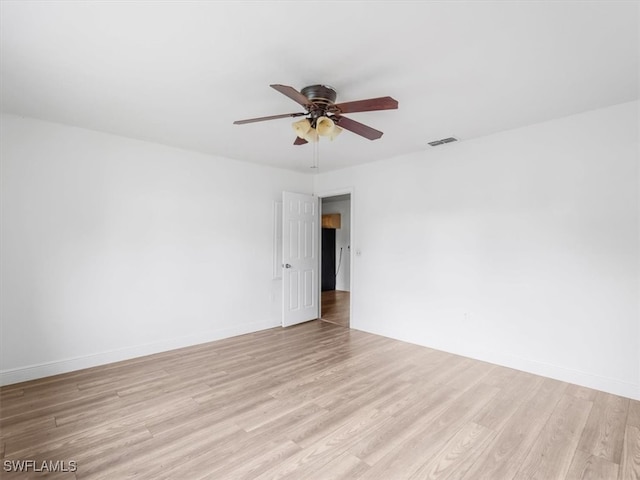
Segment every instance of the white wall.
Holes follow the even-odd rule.
[[[7,115],[1,115],[2,231],[2,293],[0,361],[2,383],[10,383],[280,325],[280,283],[273,279],[273,201],[280,199],[282,190],[311,192],[311,176],[239,162],[76,128]]]
[[[314,179],[315,191],[352,188],[355,243],[352,248],[362,250],[352,266],[353,308],[351,327],[553,377],[634,398],[640,398],[640,280],[638,102],[633,102],[429,150],[423,152],[319,175]]]
[[[350,200],[332,201],[323,200],[322,209],[322,214],[340,213],[341,217],[341,228],[336,230],[336,269],[338,269],[341,248],[342,250],[342,260],[336,278],[336,290],[346,291],[350,290],[350,219],[351,217],[350,212],[351,204]]]
[[[352,327],[573,382],[640,399],[640,248],[638,102],[634,102],[358,167],[315,176],[315,192],[352,191],[355,245],[363,255],[353,257]],[[51,123],[1,115],[1,258],[0,381],[5,384],[279,325],[280,282],[273,279],[273,202],[279,200],[281,190],[311,192],[312,177]]]

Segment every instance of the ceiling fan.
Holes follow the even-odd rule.
[[[290,113],[235,121],[233,123],[238,125],[289,117],[305,117],[304,119],[294,122],[292,126],[297,135],[293,145],[301,145],[318,140],[318,136],[326,136],[333,139],[344,129],[348,130],[370,140],[375,140],[382,136],[383,132],[343,116],[346,113],[351,113],[394,109],[398,109],[398,101],[388,96],[335,104],[337,95],[334,88],[324,85],[313,85],[303,88],[300,92],[291,86],[272,84],[271,87],[290,98],[304,107],[305,112]]]

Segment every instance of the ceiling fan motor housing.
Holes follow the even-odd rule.
[[[308,107],[308,112],[310,116],[309,120],[313,128],[316,128],[316,123],[319,118],[326,116],[329,112],[330,107],[334,104],[337,96],[336,92],[334,88],[326,85],[322,85],[318,84],[305,87],[300,91],[311,103],[313,105]]]
[[[304,88],[301,91],[302,94],[309,99],[312,103],[320,105],[330,105],[334,103],[336,99],[337,95],[335,89],[332,87],[324,85],[312,85]]]

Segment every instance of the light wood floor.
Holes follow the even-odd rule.
[[[350,292],[337,290],[322,291],[321,298],[321,316],[322,320],[346,327],[350,327]]]
[[[193,347],[2,388],[0,392],[0,454],[4,459],[75,460],[79,470],[50,478],[247,479],[456,479],[460,480],[555,479],[636,479],[640,477],[640,402],[317,321],[285,329],[278,328]],[[1,478],[19,478],[13,472]]]

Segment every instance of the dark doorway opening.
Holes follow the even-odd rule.
[[[324,291],[336,290],[336,229],[326,228],[322,228],[322,257],[321,277],[322,281],[321,290]]]

